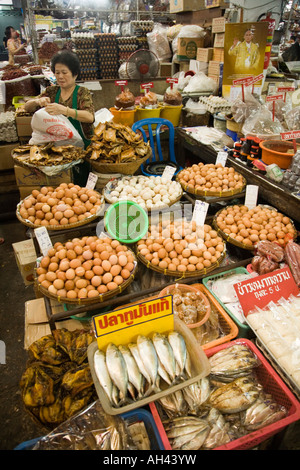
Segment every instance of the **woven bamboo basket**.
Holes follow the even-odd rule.
[[[213,220],[212,225],[215,229],[222,237],[225,241],[233,245],[246,250],[250,251],[254,251],[255,249],[255,245],[250,245],[239,242],[233,238],[231,237],[222,230],[219,227],[217,223],[217,218],[220,213],[225,209],[228,207],[228,206],[225,208],[223,208],[216,213]],[[294,239],[298,238],[297,237],[297,231],[292,220],[290,219],[292,226],[293,224],[294,230]],[[265,207],[267,207],[277,212],[278,212],[276,208],[269,206],[260,205],[260,206]]]
[[[109,291],[94,298],[86,299],[71,299],[64,297],[60,297],[52,294],[38,282],[38,276],[36,272],[37,266],[36,266],[34,274],[34,281],[35,285],[40,292],[45,296],[53,300],[57,301],[61,303],[80,306],[89,305],[103,302],[123,292],[134,280],[138,268],[138,264],[134,253],[131,251],[135,258],[134,267],[129,278],[122,283],[118,288],[111,291]]]
[[[148,153],[145,157],[137,159],[131,162],[121,163],[105,163],[99,162],[95,160],[91,160],[90,158],[86,157],[86,161],[88,161],[94,170],[99,173],[119,173],[125,175],[133,175],[140,167],[150,156]]]
[[[34,165],[30,163],[28,163],[24,161],[19,160],[16,154],[14,154],[14,150],[12,150],[12,154],[11,155],[15,165],[20,166],[26,169],[31,168],[29,169],[34,169],[38,171],[43,173],[43,168],[49,168],[49,166],[45,165]],[[57,170],[55,174],[52,175],[54,176],[58,174],[66,168],[66,165],[71,164],[75,165],[76,164],[82,163],[84,161],[82,157],[80,157],[80,158],[72,160],[72,161],[65,164],[59,165],[52,165],[51,168],[55,168]]]
[[[47,230],[54,231],[58,231],[72,229],[76,228],[81,227],[90,223],[102,215],[103,215],[105,207],[104,197],[98,193],[101,198],[102,203],[97,213],[92,215],[81,221],[72,224],[64,225],[46,225]],[[24,219],[20,214],[20,208],[23,202],[31,196],[28,197],[18,203],[16,211],[16,215],[19,221],[24,225],[28,227],[33,229],[38,228],[43,226],[41,225],[37,225],[31,222],[27,219]]]
[[[218,260],[209,267],[205,268],[201,270],[189,272],[185,272],[173,271],[155,266],[148,260],[138,251],[136,255],[138,260],[146,266],[147,268],[167,276],[178,277],[177,281],[181,279],[200,276],[201,275],[205,275],[211,272],[218,267],[219,267],[226,255],[226,250],[225,248]]]
[[[208,191],[210,190],[203,191],[196,189],[195,189],[187,184],[182,183],[179,179],[180,173],[182,172],[179,172],[176,177],[176,181],[178,181],[181,185],[184,191],[185,191],[190,194],[197,196],[210,197],[220,197],[218,198],[224,197],[224,198],[236,195],[242,192],[245,188],[247,183],[245,178],[243,176],[243,186],[239,188],[226,191]]]
[[[116,180],[108,182],[105,187],[103,191],[103,195],[105,199],[109,204],[113,204],[114,203],[110,197],[111,190],[112,192],[114,188],[113,187],[116,183],[116,181],[121,180],[122,180],[122,177],[120,177],[116,179]],[[161,210],[165,208],[169,207],[180,201],[181,198],[183,194],[183,193],[182,189],[179,197],[178,195],[178,198],[169,204],[155,208],[152,208],[148,209],[148,212],[150,212],[154,210]],[[114,201],[117,202],[119,201]]]

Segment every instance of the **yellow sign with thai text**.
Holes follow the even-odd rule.
[[[100,314],[93,317],[94,327],[99,349],[103,350],[111,342],[117,345],[125,345],[131,342],[135,342],[138,335],[143,335],[148,336],[155,332],[162,333],[168,331],[174,330],[174,323],[172,295],[160,297],[147,301],[127,306],[104,314]]]

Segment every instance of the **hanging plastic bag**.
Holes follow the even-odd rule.
[[[147,39],[149,50],[155,54],[158,58],[160,62],[169,61],[172,55],[171,49],[167,35],[167,28],[160,24],[156,24],[151,32],[147,34]]]
[[[31,120],[32,131],[32,136],[29,142],[30,145],[39,145],[48,142],[57,142],[61,145],[71,145],[84,148],[83,140],[75,128],[68,119],[68,118],[62,115],[55,115],[53,116],[46,112],[47,111],[43,108],[37,111],[36,111]]]
[[[231,108],[232,117],[236,123],[243,123],[254,113],[258,113],[261,107],[261,103],[255,98],[250,90],[247,87],[244,91],[244,99],[242,98],[242,94],[241,92],[233,102]]]

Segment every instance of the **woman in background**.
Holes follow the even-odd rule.
[[[9,63],[10,65],[14,65],[14,56],[16,55],[22,50],[26,47],[26,43],[22,43],[18,32],[12,28],[11,29],[10,37],[7,41],[7,45],[9,56]]]

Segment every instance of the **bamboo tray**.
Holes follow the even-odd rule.
[[[193,277],[200,275],[205,275],[211,272],[218,267],[219,267],[226,255],[226,247],[216,263],[214,263],[209,267],[197,271],[187,272],[172,271],[167,269],[160,268],[154,265],[148,260],[139,252],[137,252],[137,259],[142,263],[148,268],[152,270],[167,276],[174,276],[179,278],[177,280],[186,278]]]
[[[213,219],[212,224],[212,225],[215,229],[222,237],[225,241],[240,248],[253,252],[255,250],[255,246],[253,245],[248,245],[237,241],[233,238],[231,237],[222,230],[219,227],[217,223],[217,218],[220,213],[225,209],[227,209],[228,205],[227,207],[223,208],[216,213]],[[291,218],[290,217],[290,221],[294,228],[294,239],[298,238],[297,237],[297,232],[293,222]],[[273,210],[276,212],[278,212],[276,208],[269,206],[259,205],[263,207],[268,207],[268,208]]]
[[[233,196],[238,194],[244,191],[245,188],[247,183],[245,178],[243,176],[243,186],[240,188],[230,190],[226,191],[210,191],[208,190],[204,191],[196,189],[193,189],[193,187],[183,183],[179,179],[180,174],[182,170],[177,174],[176,178],[176,182],[177,180],[181,185],[184,191],[185,191],[189,194],[196,195],[194,196],[212,197],[225,198]]]
[[[103,190],[103,195],[105,199],[109,204],[113,204],[114,202],[110,198],[110,194],[114,189],[119,181],[123,179],[123,177],[120,177],[113,180],[114,181],[109,181],[106,185]],[[183,195],[183,191],[181,190],[180,196],[175,200],[169,204],[164,205],[162,206],[151,208],[148,209],[148,212],[153,212],[151,211],[166,209],[164,208],[170,207],[178,202],[179,202]],[[120,199],[119,199],[115,202],[119,202]]]
[[[100,207],[97,213],[92,215],[81,221],[72,224],[62,225],[47,225],[46,228],[52,231],[58,231],[72,229],[76,228],[81,227],[90,223],[100,216],[104,214],[105,204],[104,197],[97,192],[100,197],[102,202]],[[23,202],[31,196],[27,196],[25,199],[20,201],[17,206],[16,212],[16,216],[21,223],[26,226],[33,229],[42,227],[44,225],[37,225],[31,222],[27,219],[24,219],[20,214],[20,208]]]
[[[49,291],[38,282],[38,276],[36,272],[37,266],[35,267],[34,274],[34,283],[38,290],[45,296],[51,299],[65,304],[76,305],[81,306],[94,304],[105,301],[121,293],[133,282],[137,272],[138,266],[136,258],[134,262],[134,267],[129,278],[120,285],[116,289],[109,291],[94,298],[86,299],[71,299],[64,297],[60,297],[50,293]],[[135,254],[130,250],[131,254]]]
[[[96,172],[104,174],[107,173],[119,173],[125,175],[131,175],[135,173],[140,167],[152,154],[147,154],[144,158],[139,158],[131,162],[119,163],[104,163],[85,157],[85,159],[91,166]]]

